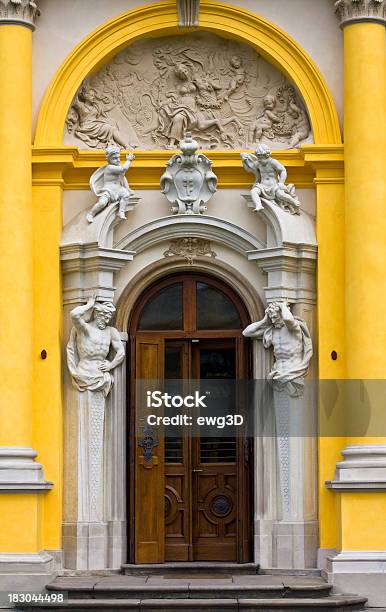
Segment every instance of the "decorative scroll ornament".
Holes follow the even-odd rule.
[[[246,171],[254,174],[256,179],[253,185],[250,193],[256,212],[263,210],[263,203],[272,201],[285,211],[294,214],[300,214],[300,203],[293,184],[285,184],[287,177],[287,172],[285,168],[279,161],[272,158],[270,149],[264,145],[258,145],[254,154],[246,153],[241,154],[243,165]]]
[[[340,20],[341,27],[351,23],[366,21],[377,22],[386,25],[386,5],[385,0],[337,0],[335,3],[335,11]]]
[[[265,316],[261,321],[251,324],[243,331],[243,335],[255,339],[262,339],[264,348],[273,348],[275,360],[272,371],[268,375],[268,379],[276,391],[288,393],[291,397],[299,397],[303,394],[304,386],[304,381],[313,352],[312,342],[306,322],[298,317],[294,317],[285,302],[271,302],[265,312]]]
[[[182,154],[175,154],[167,163],[167,168],[160,180],[161,190],[172,205],[171,210],[172,214],[200,214],[208,209],[205,205],[217,190],[217,177],[212,170],[212,163],[204,154],[196,154],[199,147],[198,143],[192,139],[192,135],[188,132],[180,143]]]
[[[200,4],[200,0],[177,0],[178,23],[180,27],[197,27],[198,25],[199,14]]]
[[[179,238],[171,241],[169,249],[164,252],[164,257],[180,256],[187,260],[191,265],[195,257],[200,256],[210,256],[214,258],[218,255],[212,250],[210,241],[199,238],[185,237],[187,238]]]
[[[130,166],[134,156],[133,154],[127,154],[126,161],[122,166],[120,163],[120,148],[115,146],[108,146],[105,152],[108,163],[94,172],[90,179],[90,187],[95,196],[99,198],[97,202],[86,216],[87,220],[92,223],[96,215],[111,204],[118,204],[118,217],[121,219],[126,219],[126,213],[130,208],[131,200],[137,201],[132,190],[130,188],[125,175]]]
[[[64,144],[93,148],[104,148],[111,144],[130,149],[136,147],[147,150],[176,149],[186,132],[190,132],[202,149],[249,149],[258,141],[270,145],[273,150],[293,148],[304,142],[312,142],[310,123],[300,93],[277,69],[266,61],[250,46],[203,31],[198,31],[180,36],[139,40],[120,52],[105,65],[85,79],[75,95],[66,120],[67,129],[64,138]]]
[[[19,24],[26,26],[33,30],[34,30],[37,17],[40,15],[40,11],[34,0],[0,0],[0,23]]]

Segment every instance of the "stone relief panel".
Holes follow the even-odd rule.
[[[190,131],[201,147],[208,149],[234,149],[247,148],[256,143],[268,144],[272,149],[294,148],[305,142],[312,142],[310,122],[301,98],[295,87],[274,67],[267,62],[252,48],[243,44],[203,32],[197,32],[188,35],[138,41],[118,54],[107,64],[84,81],[75,96],[67,117],[64,139],[65,144],[74,144],[82,148],[106,148],[109,144],[126,148],[159,149],[177,148],[186,131]]]

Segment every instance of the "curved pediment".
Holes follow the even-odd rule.
[[[309,118],[299,92],[278,69],[269,63],[249,45],[201,31],[186,35],[138,40],[121,51],[99,70],[86,78],[77,91],[67,116],[64,143],[76,145],[82,148],[102,148],[113,142],[126,149],[137,148],[146,150],[175,148],[188,129],[203,149],[245,149],[257,142],[268,144],[275,149],[288,149],[313,141]]]

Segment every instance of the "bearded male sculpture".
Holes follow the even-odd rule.
[[[122,362],[125,355],[123,345],[118,331],[109,325],[116,309],[113,304],[109,302],[101,304],[96,303],[96,297],[92,296],[85,305],[77,307],[71,311],[71,318],[74,325],[67,347],[67,359],[69,370],[71,374],[75,388],[80,392],[89,391],[101,391],[106,398],[110,390],[113,380],[110,372]],[[112,361],[106,360],[111,347],[115,350],[115,355]]]
[[[264,348],[273,348],[275,360],[272,371],[267,375],[275,391],[285,391],[292,397],[299,397],[303,394],[304,386],[304,378],[308,371],[309,363],[313,354],[312,342],[306,322],[298,317],[294,317],[285,302],[271,302],[265,312],[265,316],[261,321],[253,323],[243,330],[243,336],[255,339],[262,339]]]
[[[73,309],[70,314],[73,325],[67,347],[67,362],[73,385],[77,391],[78,445],[78,465],[79,481],[78,520],[87,523],[104,522],[104,497],[103,484],[105,415],[106,399],[113,383],[112,371],[124,361],[125,351],[118,330],[109,325],[116,310],[112,302],[98,303],[94,294],[86,304]],[[107,358],[112,350],[115,354],[111,360]]]

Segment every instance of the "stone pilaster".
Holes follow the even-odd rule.
[[[335,12],[340,20],[341,28],[347,24],[356,23],[366,21],[386,24],[386,5],[385,0],[337,0],[335,3]]]
[[[178,23],[180,27],[197,27],[198,25],[200,5],[200,0],[177,0]]]
[[[40,10],[34,0],[0,0],[0,24],[19,25],[23,25],[33,30],[35,29],[36,20],[40,14]]]

